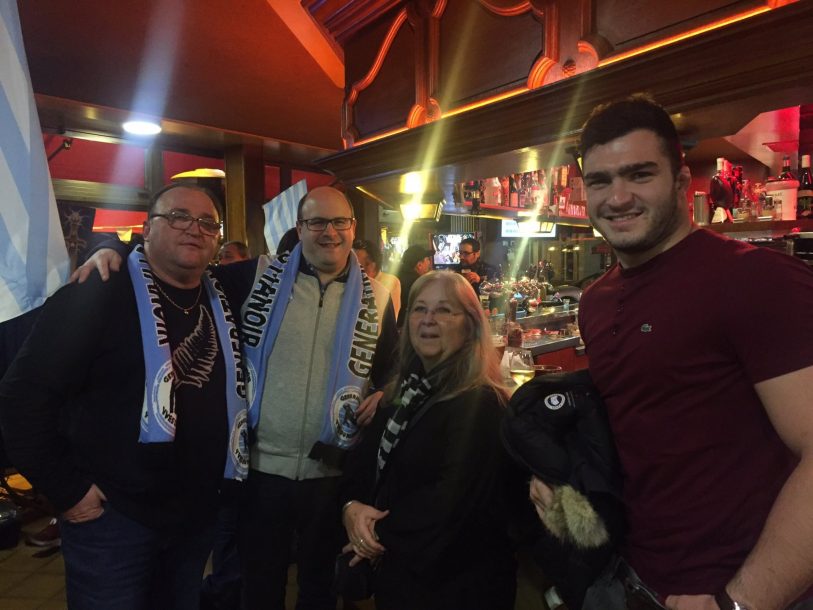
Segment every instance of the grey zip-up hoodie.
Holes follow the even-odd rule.
[[[319,461],[308,458],[308,454],[319,437],[323,423],[328,377],[334,352],[336,328],[340,306],[346,283],[337,279],[322,287],[316,276],[299,271],[288,306],[273,349],[268,360],[256,440],[251,449],[251,468],[267,474],[272,474],[294,479],[307,479],[339,475],[340,471]],[[371,279],[378,313],[379,336],[384,326],[383,322],[389,299],[388,292],[378,281]],[[262,274],[269,261],[262,256],[257,267],[257,274]]]

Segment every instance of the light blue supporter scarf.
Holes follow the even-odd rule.
[[[139,443],[173,442],[175,436],[177,415],[173,399],[172,384],[174,379],[168,333],[154,276],[142,248],[139,244],[129,255],[127,263],[136,298],[145,362],[145,394],[141,420]],[[242,361],[237,330],[226,299],[216,281],[207,271],[202,277],[215,322],[220,346],[223,351],[226,373],[226,399],[228,418],[229,438],[224,478],[245,480],[248,470],[246,391],[242,370]]]
[[[335,346],[331,361],[324,410],[324,418],[319,440],[322,443],[343,449],[351,448],[359,438],[359,428],[354,418],[368,381],[378,333],[378,318],[373,289],[369,279],[360,267],[354,254],[351,250],[349,272],[336,323]],[[300,265],[301,243],[289,253],[283,253],[270,263],[257,282],[243,308],[242,340],[247,369],[248,398],[249,402],[248,418],[250,428],[255,429],[258,424],[268,359],[274,347],[294,286]]]

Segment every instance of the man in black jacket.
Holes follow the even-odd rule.
[[[0,384],[0,423],[9,454],[17,467],[60,510],[68,605],[83,608],[197,608],[203,569],[210,549],[217,499],[223,477],[240,478],[245,474],[244,435],[245,407],[239,350],[231,314],[218,286],[203,272],[216,251],[220,225],[214,198],[203,188],[172,184],[154,197],[144,229],[145,248],[135,250],[120,273],[103,283],[95,273],[86,283],[66,285],[47,302],[34,329]]]
[[[473,238],[465,238],[460,243],[458,252],[460,257],[461,274],[469,281],[477,294],[479,295],[479,289],[481,284],[486,278],[497,279],[499,273],[497,269],[491,265],[481,260],[480,255],[481,247],[479,241]]]

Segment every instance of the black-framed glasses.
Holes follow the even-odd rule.
[[[318,218],[306,219],[302,219],[298,221],[300,224],[304,224],[309,230],[316,232],[322,232],[326,230],[328,225],[332,225],[336,231],[345,231],[350,229],[355,221],[355,219],[351,217],[337,217],[329,219],[322,218],[316,217]]]
[[[474,251],[468,251],[458,250],[458,254],[462,256],[466,256],[473,255],[474,253]]]
[[[193,222],[197,223],[201,233],[210,236],[214,236],[219,234],[223,224],[207,217],[200,217],[196,218],[186,213],[174,210],[164,214],[158,213],[150,214],[150,218],[160,217],[166,219],[171,228],[182,231],[190,228]]]

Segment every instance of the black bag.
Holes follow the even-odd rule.
[[[349,601],[358,601],[371,598],[374,592],[373,583],[375,568],[366,558],[354,566],[349,565],[351,560],[356,554],[351,551],[337,555],[334,568],[333,593]]]

